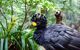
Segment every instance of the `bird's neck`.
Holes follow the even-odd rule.
[[[46,26],[37,26],[37,30],[45,30],[46,28]]]
[[[57,21],[56,19],[56,24],[62,24],[62,21]]]
[[[56,24],[62,24],[62,17],[57,17],[56,20]]]

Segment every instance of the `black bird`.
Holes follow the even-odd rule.
[[[61,12],[56,12],[55,16],[56,18],[56,24],[55,24],[51,26],[47,27],[47,21],[46,17],[42,14],[38,13],[33,15],[32,20],[31,18],[32,24],[32,25],[36,27],[36,29],[33,36],[35,41],[36,41],[36,43],[42,46],[47,50],[80,50],[80,33],[74,29],[71,28],[61,23],[62,19]]]

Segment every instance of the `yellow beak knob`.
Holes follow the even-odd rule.
[[[33,26],[37,26],[37,23],[36,22],[32,22],[32,23]]]

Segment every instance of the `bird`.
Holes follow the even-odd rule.
[[[76,30],[62,23],[62,17],[61,12],[56,12],[55,14],[56,20],[56,24],[50,25],[52,26],[47,27],[47,18],[45,17],[46,16],[40,13],[37,13],[33,15],[31,19],[32,25],[33,26],[36,28],[33,35],[33,38],[37,44],[42,46],[46,49],[44,50],[80,50],[80,33]]]

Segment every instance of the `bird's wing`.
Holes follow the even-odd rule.
[[[67,49],[66,46],[70,47],[71,49],[77,47],[78,46],[80,46],[80,40],[78,32],[75,30],[67,27],[63,25],[55,25],[52,27],[48,28],[46,32],[45,33],[45,38],[47,42],[48,42],[56,48],[57,48],[61,49],[59,48],[66,49]],[[75,47],[73,47],[74,45]],[[78,47],[77,49],[79,49]],[[69,48],[68,47],[68,49],[69,49]]]
[[[72,37],[72,39],[70,43],[68,44],[67,48],[75,50],[80,50],[80,38],[76,37]]]

